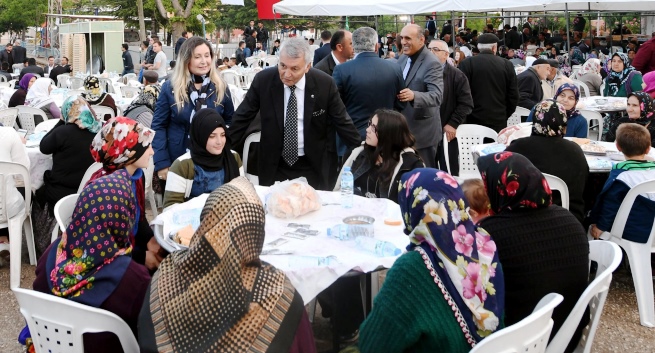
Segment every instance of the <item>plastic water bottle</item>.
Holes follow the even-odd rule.
[[[336,257],[332,256],[325,257],[307,256],[290,256],[288,260],[290,268],[307,268],[327,266],[332,263],[336,263]]]
[[[340,240],[348,240],[349,238],[348,229],[348,225],[344,224],[339,224],[327,229],[327,233],[328,237],[334,237]]]
[[[351,172],[351,167],[345,166],[343,170],[341,181],[341,204],[342,208],[353,208],[353,201],[354,179],[353,175]]]
[[[374,254],[379,257],[387,257],[396,256],[400,255],[401,251],[393,244],[389,242],[385,241],[377,240],[375,238],[360,236],[355,239],[357,246],[361,249]]]

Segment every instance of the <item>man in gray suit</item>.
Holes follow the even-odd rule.
[[[442,137],[442,131],[440,119],[440,106],[443,94],[443,68],[437,58],[426,49],[423,30],[419,25],[411,24],[404,27],[400,33],[403,55],[397,60],[403,73],[406,88],[400,91],[397,98],[402,102],[408,103],[401,112],[406,118],[411,131],[416,139],[416,148],[419,155],[427,167],[432,168],[436,167],[435,160],[437,147]]]

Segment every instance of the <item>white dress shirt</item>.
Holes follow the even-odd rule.
[[[297,111],[298,115],[297,119],[298,125],[298,156],[304,156],[304,124],[303,126],[304,118],[304,105],[305,91],[306,77],[305,75],[296,83],[295,94],[297,101]],[[284,84],[284,111],[285,119],[286,121],[287,107],[291,92],[290,88]]]
[[[332,52],[331,50],[331,55],[336,65],[342,64],[341,63],[334,54],[333,50]]]

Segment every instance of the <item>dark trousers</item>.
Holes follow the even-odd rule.
[[[346,336],[356,331],[364,320],[364,310],[362,306],[362,300],[360,288],[360,276],[339,277],[340,278],[317,296],[317,300],[321,306],[323,317],[330,317],[333,329],[338,336]]]
[[[459,173],[459,164],[458,157],[459,155],[457,139],[454,139],[448,142],[448,159],[450,166],[450,170],[447,170],[446,160],[446,156],[444,155],[443,146],[444,141],[442,140],[439,144],[437,151],[437,158],[438,168],[445,171],[449,171],[449,174],[457,176]]]
[[[326,190],[326,186],[323,183],[321,178],[312,167],[308,159],[304,156],[299,156],[298,160],[291,166],[286,163],[283,158],[280,158],[274,179],[276,181],[282,181],[295,179],[301,177],[305,177],[309,185],[318,190]]]
[[[426,168],[436,168],[436,162],[435,162],[437,154],[437,150],[436,146],[431,146],[433,147],[429,147],[418,149],[417,150],[418,155],[420,156],[424,163]]]

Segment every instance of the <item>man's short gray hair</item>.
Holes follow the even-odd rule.
[[[482,44],[479,43],[477,44],[478,50],[493,50],[493,48],[498,44],[494,43]]]
[[[375,48],[378,40],[377,32],[373,28],[367,27],[361,27],[354,31],[352,35],[353,47],[355,53],[366,52],[375,52]]]
[[[442,40],[432,40],[439,45],[440,49],[448,51],[449,45],[448,47],[448,43]]]
[[[280,46],[280,53],[284,53],[290,57],[295,59],[300,58],[304,56],[305,64],[309,64],[311,61],[311,51],[308,42],[302,38],[298,37],[290,38],[283,41]]]
[[[59,58],[55,58],[54,60],[54,64],[57,65],[61,65],[61,59]]]

